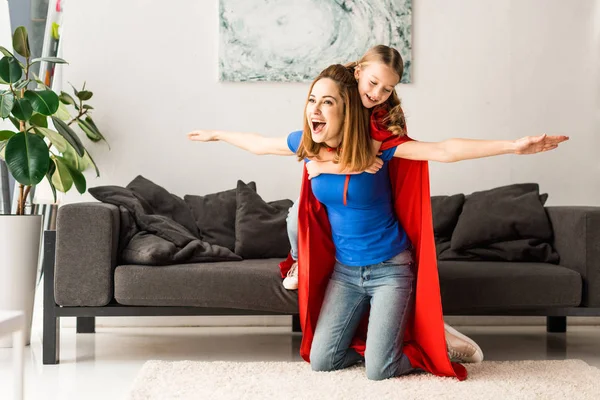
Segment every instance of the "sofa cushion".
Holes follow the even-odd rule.
[[[451,238],[451,250],[463,250],[502,241],[533,238],[550,241],[552,237],[552,228],[544,207],[540,199],[539,186],[533,183],[511,185],[474,193],[466,197],[463,208]]]
[[[125,187],[138,195],[138,197],[144,199],[151,208],[153,214],[160,215],[169,218],[183,226],[195,237],[199,237],[199,233],[196,225],[194,221],[192,212],[184,200],[177,196],[170,193],[161,186],[139,175]]]
[[[297,291],[289,291],[283,288],[278,265],[279,259],[263,259],[232,262],[200,263],[175,265],[158,268],[150,266],[134,265],[119,265],[115,271],[115,298],[118,303],[125,305],[150,306],[189,306],[219,308],[230,308],[271,312],[298,313]]]
[[[442,300],[444,312],[458,311],[462,309],[471,310],[475,308],[486,309],[519,309],[553,307],[575,307],[580,305],[582,293],[582,279],[580,274],[568,268],[556,265],[540,263],[522,263],[478,261],[440,261],[438,265]]]
[[[465,199],[465,194],[456,194],[449,196],[432,196],[431,199],[434,234],[437,241],[445,239],[449,240],[460,216]]]
[[[454,260],[487,261],[536,262],[558,264],[560,260],[559,255],[550,244],[539,239],[520,239],[493,243],[483,246],[458,251],[452,250],[449,238],[447,241],[436,241],[436,248],[438,260]]]
[[[193,212],[194,219],[203,240],[211,244],[223,246],[234,252],[235,246],[236,193],[238,189],[234,188],[229,190],[201,196],[197,195],[187,195],[183,198]],[[256,192],[256,186],[255,182],[250,182],[246,186]]]
[[[237,205],[235,225],[235,253],[246,259],[286,257],[290,250],[290,245],[287,230],[286,220],[289,208],[294,204],[291,200],[283,200],[267,203],[258,194],[242,181],[238,181],[237,192]]]

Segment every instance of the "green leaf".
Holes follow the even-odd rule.
[[[0,141],[4,141],[9,139],[17,133],[10,131],[6,130],[2,130],[1,132],[0,130]]]
[[[7,166],[14,178],[20,183],[24,185],[36,185],[43,179],[49,167],[50,158],[48,149],[43,139],[31,134],[20,132],[7,141],[5,153]]]
[[[54,202],[56,203],[57,201],[57,197],[56,188],[52,182],[52,176],[54,173],[56,169],[55,163],[54,162],[50,162],[49,169],[46,175],[46,178],[53,193]]]
[[[87,151],[85,157],[79,157],[71,146],[68,146],[68,148],[63,154],[63,158],[69,161],[69,163],[77,169],[77,170],[82,172],[86,170],[91,164],[89,157],[87,157]]]
[[[19,129],[20,131],[20,122],[16,118],[11,115],[11,116],[8,117],[9,119],[18,131]]]
[[[80,100],[85,101],[91,99],[93,95],[93,92],[89,91],[81,90],[83,91],[79,91],[76,95]]]
[[[72,96],[71,97],[68,93],[61,91],[60,96],[59,94],[59,99],[63,104],[74,105],[76,103]]]
[[[0,96],[0,117],[2,118],[8,118],[13,108],[14,102],[14,97],[12,93],[8,91],[1,93]]]
[[[100,173],[97,165],[89,153],[89,152],[86,151],[86,155],[85,155],[84,159],[86,159],[94,166],[96,174],[96,178],[100,176]]]
[[[33,113],[33,109],[28,99],[23,98],[21,99],[17,99],[13,107],[12,113],[17,119],[22,121],[26,121],[30,119]]]
[[[66,193],[72,187],[73,183],[73,179],[67,166],[60,158],[53,158],[56,169],[52,177],[52,182],[58,191]]]
[[[71,84],[69,83],[73,89],[74,92],[76,96],[78,96],[78,92],[79,93],[75,87]]]
[[[85,149],[79,138],[75,132],[63,121],[59,119],[52,115],[52,119],[57,130],[67,141],[76,151],[79,156],[83,157],[85,153]]]
[[[19,26],[15,31],[13,35],[13,49],[20,55],[26,58],[30,57],[31,53],[29,44],[27,31],[24,26]]]
[[[16,90],[20,90],[27,87],[31,81],[32,80],[26,79],[24,80],[22,80],[16,83],[13,87]]]
[[[80,194],[81,194],[85,193],[86,189],[86,180],[83,174],[77,169],[71,165],[68,161],[63,158],[62,160],[67,167],[72,178],[76,188]]]
[[[84,120],[78,120],[78,124],[82,130],[86,133],[87,137],[94,142],[97,142],[103,139],[102,135],[98,133]]]
[[[32,60],[31,59],[30,65],[33,65],[34,63],[41,62],[45,62],[57,64],[67,64],[69,63],[65,60],[61,58],[55,57],[42,57],[40,58],[36,58]]]
[[[39,127],[34,127],[35,132],[42,135],[48,139],[52,144],[60,153],[64,153],[72,148],[68,143],[65,138],[55,131],[47,128]]]
[[[64,121],[68,121],[71,119],[71,115],[65,104],[61,103],[60,102],[57,112],[53,115],[56,117]]]
[[[48,124],[47,117],[43,115],[38,113],[34,113],[30,119],[30,123],[35,126],[40,127],[47,128]]]
[[[6,82],[12,84],[19,81],[23,75],[23,71],[18,61],[13,57],[3,57],[0,61],[0,77]]]
[[[90,110],[95,109],[90,105],[85,104],[81,107],[86,110]]]
[[[1,52],[4,56],[16,58],[14,56],[9,50],[2,46],[0,46],[0,54]]]
[[[36,91],[26,90],[23,96],[29,100],[34,110],[39,113],[43,115],[49,116],[55,113],[58,109],[59,104],[59,100],[58,96],[54,92],[50,90]]]

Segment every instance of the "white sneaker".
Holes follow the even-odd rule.
[[[445,329],[446,343],[449,356],[452,361],[463,363],[481,363],[484,357],[481,349],[477,344],[477,343],[465,335],[456,330],[446,323],[444,325]]]
[[[283,285],[285,289],[290,290],[294,290],[298,289],[298,265],[297,261],[292,264],[292,265],[286,276],[286,277],[283,281]]]

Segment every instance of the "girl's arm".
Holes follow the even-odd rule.
[[[377,173],[383,165],[383,161],[377,156],[373,164],[363,171],[348,171],[342,170],[340,165],[333,162],[333,154],[322,150],[319,155],[319,160],[312,159],[307,165],[307,171],[309,175],[309,180],[321,174],[342,174],[340,175],[358,174],[365,172],[373,174]],[[374,155],[378,155],[382,142],[372,139],[371,142]]]
[[[340,164],[337,164],[332,161],[309,161],[306,165],[307,170],[309,179],[315,178],[321,174],[337,174],[346,175],[359,174],[363,172],[374,174],[378,172],[381,168],[383,166],[383,162],[380,158],[376,157],[374,162],[366,170],[362,171],[352,171],[342,170]]]
[[[504,141],[461,139],[451,139],[440,142],[427,143],[427,142],[408,141],[398,146],[393,156],[413,160],[448,162],[453,162],[499,155],[504,154],[533,154],[550,150],[557,148],[560,143],[570,139],[566,136],[548,136],[545,134],[537,136],[530,136],[512,141]]]
[[[289,149],[287,142],[287,137],[279,138],[271,138],[262,136],[258,134],[252,133],[231,132],[215,130],[196,130],[187,134],[188,140],[205,142],[212,141],[223,141],[242,149],[258,155],[274,155],[291,156],[296,154]]]

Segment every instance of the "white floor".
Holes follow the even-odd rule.
[[[300,361],[298,354],[300,335],[290,333],[290,327],[265,327],[143,328],[97,328],[96,334],[75,334],[75,328],[63,328],[61,334],[61,361],[59,365],[42,365],[41,333],[39,327],[35,327],[32,344],[26,348],[25,367],[25,399],[108,399],[113,400],[125,398],[134,379],[144,362],[151,359],[176,360],[293,361]],[[464,333],[469,335],[481,345],[487,360],[560,359],[567,358],[583,359],[590,364],[600,367],[600,326],[571,326],[567,334],[546,335],[544,326],[487,326],[483,327],[457,327]],[[12,358],[11,349],[0,349],[0,399],[10,399],[12,387]]]

